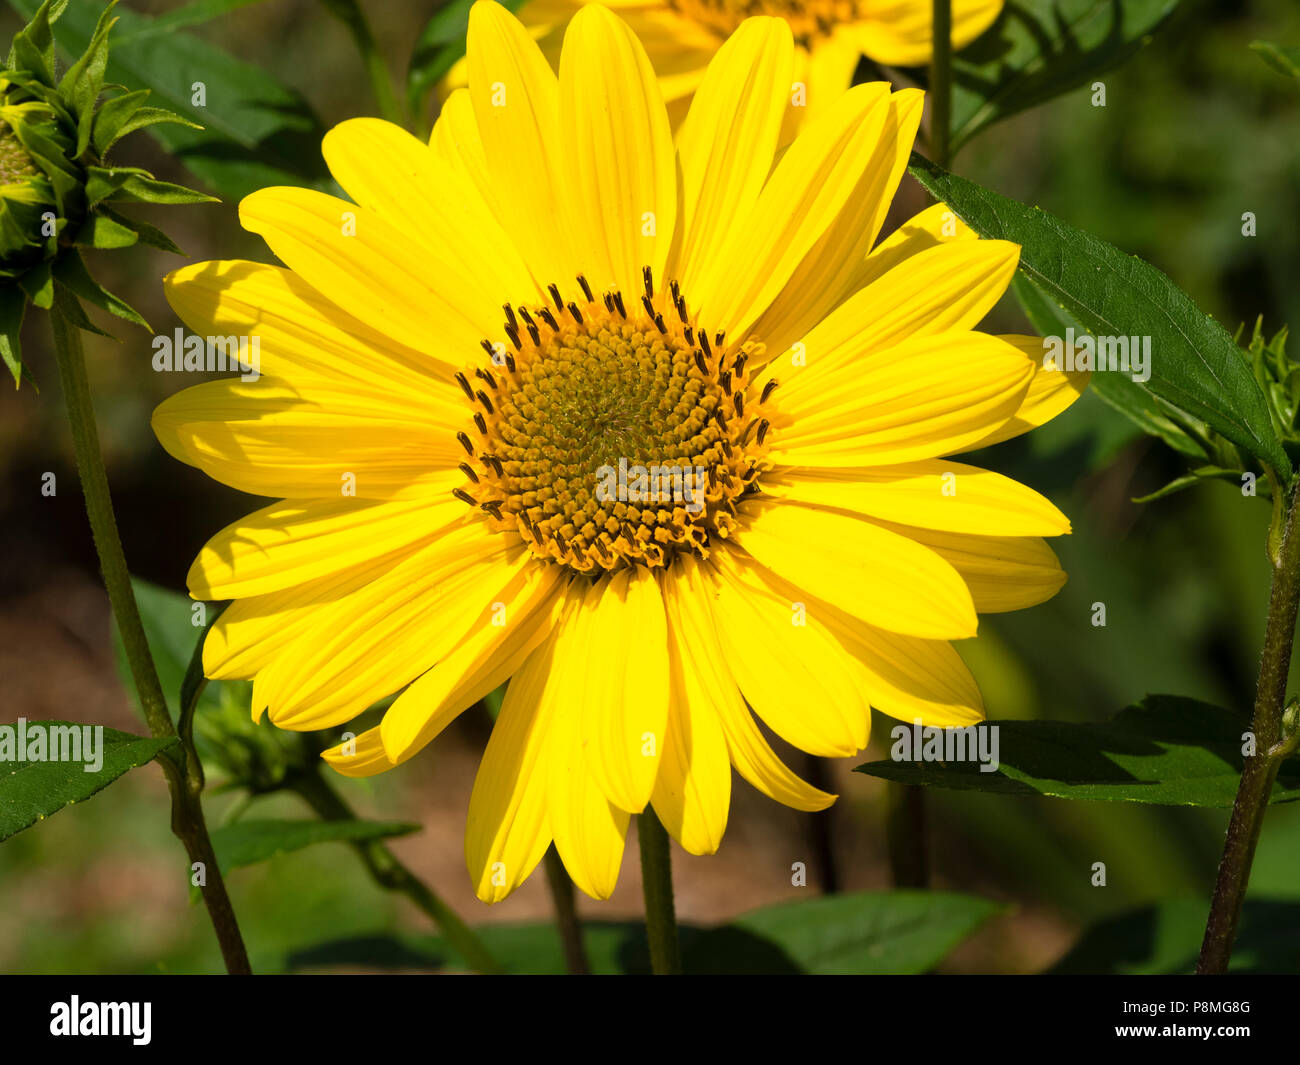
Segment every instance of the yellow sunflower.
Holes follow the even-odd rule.
[[[746,18],[765,15],[784,18],[791,26],[795,43],[789,104],[783,138],[787,141],[799,124],[848,89],[861,56],[887,66],[915,66],[930,63],[933,42],[932,21],[933,0],[611,0],[603,5],[622,17],[645,47],[657,77],[675,129],[717,51]],[[566,25],[589,0],[526,0],[518,15],[553,64],[559,65]],[[951,0],[953,49],[964,48],[990,27],[1001,11],[1005,0]],[[463,62],[448,75],[447,87],[464,86],[467,75]]]
[[[1018,263],[1016,245],[977,239],[941,206],[927,210],[870,251],[910,152],[922,94],[869,83],[843,94],[781,154],[776,147],[796,53],[787,21],[747,19],[715,55],[675,145],[655,73],[630,27],[603,7],[585,6],[568,27],[558,79],[522,24],[484,0],[471,11],[468,86],[451,100],[428,146],[381,120],[349,120],[326,135],[323,154],[353,203],[303,188],[266,188],[241,202],[241,219],[289,268],[236,261],[190,265],[167,278],[171,306],[198,334],[259,337],[262,378],[201,383],[161,404],[152,425],[168,452],[231,487],[280,500],[225,529],[201,550],[187,581],[196,599],[234,600],[207,637],[202,660],[210,678],[253,678],[254,712],[289,730],[334,729],[397,691],[380,724],[324,754],[342,774],[368,776],[408,761],[467,707],[510,680],[470,798],[465,855],[479,897],[496,902],[528,877],[552,841],[581,889],[603,899],[615,889],[629,817],[650,805],[687,852],[714,852],[726,829],[733,769],[770,798],[805,811],[833,802],[782,764],[755,718],[788,743],[819,756],[850,756],[867,744],[871,710],[937,725],[967,725],[983,716],[978,689],[948,640],[974,636],[977,612],[1023,608],[1052,596],[1065,578],[1042,537],[1069,531],[1053,504],[1017,482],[945,457],[1026,431],[1066,408],[1082,385],[1076,377],[1039,371],[1040,342],[971,331],[1004,291]]]

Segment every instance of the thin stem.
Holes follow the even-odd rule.
[[[1197,970],[1201,974],[1222,974],[1227,970],[1248,885],[1250,871],[1273,784],[1281,764],[1295,748],[1295,736],[1284,737],[1283,718],[1288,677],[1300,600],[1300,522],[1297,517],[1300,497],[1292,487],[1285,525],[1275,554],[1271,593],[1252,724],[1256,753],[1245,760],[1241,780],[1232,811]]]
[[[444,938],[476,972],[492,974],[501,973],[501,967],[472,929],[430,888],[425,884],[379,840],[353,841],[354,847],[373,879],[384,889],[404,895],[431,919]],[[296,774],[285,785],[298,794],[323,820],[356,820],[356,814],[350,806],[317,771],[308,771]]]
[[[947,170],[950,164],[950,141],[952,74],[952,39],[951,0],[933,0],[933,46],[929,88],[931,108],[930,125],[930,143],[934,163]]]
[[[573,975],[586,975],[591,972],[583,940],[581,925],[576,908],[574,886],[553,844],[545,855],[546,874],[556,913],[556,920],[564,951],[567,972]]]
[[[378,48],[369,25],[356,0],[325,0],[325,7],[345,24],[351,35],[360,55],[377,103],[384,118],[399,125],[404,123],[405,115],[397,97],[387,65]]]
[[[88,518],[106,589],[148,727],[155,738],[176,736],[142,625],[116,523],[107,477],[99,444],[93,405],[79,330],[57,304],[50,313],[55,350]],[[188,786],[183,764],[167,753],[157,757],[167,779],[172,803],[172,830],[185,846],[192,863],[201,863],[204,873],[202,893],[229,974],[246,974],[251,971],[239,928],[207,831],[199,791]]]
[[[682,972],[680,948],[675,915],[669,837],[651,806],[638,816],[638,828],[645,909],[645,920],[652,971],[655,975],[676,975]]]
[[[923,789],[917,786],[886,782],[886,835],[889,861],[893,885],[900,888],[924,888],[928,886],[929,868],[927,837],[927,820]]]

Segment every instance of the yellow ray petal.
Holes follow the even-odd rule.
[[[468,88],[459,88],[450,94],[443,104],[431,134],[430,147],[436,156],[447,166],[457,171],[466,182],[474,187],[494,212],[495,217],[500,218],[494,200],[487,162]]]
[[[872,250],[855,274],[851,292],[865,287],[913,256],[923,251],[957,241],[973,241],[981,238],[944,203],[936,203],[906,221]]]
[[[667,626],[659,585],[646,567],[618,571],[592,584],[586,595],[576,625],[587,656],[585,672],[575,672],[565,696],[581,709],[582,739],[591,771],[610,800],[631,814],[642,811],[650,798],[663,749],[669,697]]]
[[[796,586],[843,609],[855,617],[889,631],[931,639],[965,638],[975,635],[977,619],[970,595],[956,570],[929,549],[878,524],[833,511],[780,500],[759,500],[741,503],[736,542],[757,561]]]
[[[544,756],[555,711],[554,700],[542,698],[551,671],[555,645],[553,639],[536,648],[511,681],[478,770],[470,800],[465,839],[466,863],[478,897],[486,903],[500,902],[531,874],[551,842],[547,802],[549,776]]]
[[[866,746],[870,723],[869,704],[855,661],[819,628],[801,625],[801,600],[778,597],[757,576],[751,561],[726,550],[715,553],[708,561],[713,580],[712,610],[717,621],[717,634],[727,662],[746,701],[775,733],[796,747],[815,755],[848,756]]]
[[[664,750],[651,800],[655,811],[668,831],[689,854],[714,854],[720,845],[727,823],[731,786],[731,768],[723,725],[721,703],[741,703],[736,684],[709,652],[716,652],[716,637],[707,618],[702,621],[693,616],[700,604],[681,602],[692,598],[699,582],[688,583],[681,570],[695,564],[694,560],[678,562],[661,582],[668,620],[671,696]],[[697,640],[697,631],[707,628],[706,645]],[[742,705],[732,712],[747,713]]]
[[[795,502],[850,511],[862,516],[958,533],[1005,536],[1058,536],[1070,532],[1069,520],[1045,497],[1003,475],[944,459],[861,469],[796,470],[779,468],[760,481],[764,493]]]
[[[280,502],[237,520],[208,541],[192,565],[186,581],[191,595],[196,599],[221,600],[261,595],[289,588],[423,543],[465,516],[465,505],[449,495],[463,480],[458,471],[437,477],[443,498],[380,502],[352,498]]]
[[[874,353],[927,335],[974,329],[1003,295],[1016,270],[1020,246],[1000,240],[957,241],[917,253],[900,266],[851,296],[811,329],[803,343],[806,351],[812,354],[812,379],[821,380],[828,374],[852,374]],[[791,373],[783,365],[777,373],[789,393],[799,390],[803,373]]]
[[[966,726],[984,717],[979,689],[964,662],[948,642],[904,636],[868,625],[823,600],[811,599],[770,570],[750,564],[749,576],[756,587],[761,586],[780,603],[804,595],[803,626],[834,645],[840,657],[851,657],[857,682],[873,708],[908,722],[920,718],[923,723],[941,726]]]
[[[448,261],[473,289],[493,295],[497,309],[507,301],[515,304],[534,301],[541,291],[531,277],[514,243],[497,221],[479,189],[458,170],[445,164],[428,146],[395,124],[372,118],[357,118],[340,123],[326,134],[321,148],[332,175],[356,202],[431,251],[435,262]]]
[[[378,331],[410,347],[428,351],[448,362],[467,361],[484,337],[495,335],[501,324],[501,305],[510,294],[475,288],[458,269],[455,257],[442,251],[434,253],[373,212],[334,197],[308,189],[276,187],[259,190],[240,201],[240,224],[261,236],[276,255],[313,288],[326,293],[344,309]]]
[[[1067,577],[1052,550],[1042,539],[1031,537],[973,536],[899,525],[888,525],[894,531],[925,544],[948,561],[961,575],[970,590],[977,610],[982,614],[1025,609],[1050,599],[1066,582]]]
[[[438,471],[449,469],[464,456],[454,435],[462,422],[452,403],[441,405],[430,396],[423,416],[403,407],[391,396],[320,386],[301,389],[265,378],[250,383],[231,378],[195,385],[165,400],[154,412],[150,424],[163,447],[178,460],[203,470],[214,479],[251,494],[295,498],[339,498],[346,492],[363,499],[427,496],[437,490]]]
[[[390,570],[348,597],[321,610],[317,621],[274,661],[266,676],[266,694],[272,721],[279,727],[300,731],[330,727],[353,717],[381,697],[399,690],[451,651],[475,627],[490,625],[494,605],[534,562],[518,538],[490,534],[476,520],[439,536],[429,547],[400,559]]]
[[[882,121],[863,133],[865,139],[875,130],[874,140],[863,141],[864,161],[858,165],[854,186],[839,208],[831,211],[810,250],[805,253],[782,290],[776,292],[753,326],[754,334],[767,345],[769,354],[778,354],[821,321],[855,289],[861,265],[884,220],[907,162],[921,116],[922,98],[917,90],[905,90],[890,96],[884,83],[870,87],[872,91],[884,94]],[[823,166],[807,172],[804,176],[820,197]],[[827,107],[820,119],[810,123],[800,138],[801,142],[826,120]]]
[[[545,773],[550,831],[568,873],[579,888],[594,899],[608,899],[617,883],[630,813],[612,803],[594,775],[583,732],[583,705],[569,700],[568,693],[574,677],[589,667],[588,650],[572,613],[556,632],[554,660],[543,698],[556,706],[549,724],[550,735],[545,753],[545,766],[538,771]]]
[[[855,86],[806,126],[781,159],[750,210],[734,213],[721,245],[715,248],[704,274],[688,289],[710,327],[740,338],[785,289],[783,298],[802,298],[803,293],[786,290],[793,274],[833,223],[871,166],[889,116],[889,88],[884,82]]]
[[[680,239],[667,272],[681,281],[688,299],[698,303],[695,287],[736,219],[743,216],[757,198],[770,169],[788,104],[793,66],[793,42],[789,25],[782,19],[756,17],[745,21],[718,51],[692,101],[689,112],[676,138],[681,176],[682,213],[679,221]]]
[[[674,232],[677,200],[675,155],[663,99],[645,51],[625,23],[602,6],[583,6],[568,27],[560,69],[560,136],[573,218],[584,220],[573,230],[587,280],[598,293],[612,286],[631,296],[641,288],[643,266],[650,265],[655,279],[662,279]]]
[[[470,10],[467,51],[469,91],[488,169],[492,202],[539,284],[555,282],[566,287],[581,269],[572,247],[563,181],[565,172],[561,148],[556,76],[527,31],[509,11],[488,0],[479,0]]]
[[[258,337],[262,374],[305,385],[327,383],[394,393],[405,391],[444,399],[455,396],[450,376],[465,363],[459,354],[455,363],[447,363],[424,351],[416,351],[363,324],[282,267],[244,261],[200,262],[180,268],[164,278],[164,294],[179,317],[199,335]]]
[[[772,424],[770,458],[775,464],[793,466],[867,466],[906,462],[965,451],[1003,424],[1020,408],[1035,370],[1021,353],[1003,340],[977,333],[954,332],[924,336],[875,353],[855,364],[852,374],[836,370],[846,357],[818,345],[812,337],[804,355],[807,364],[790,383],[789,391],[778,390]],[[767,371],[785,386],[791,360],[782,356]]]
[[[535,564],[521,570],[455,648],[410,685],[386,711],[381,726],[384,745],[393,761],[402,761],[433,740],[462,710],[485,696],[515,674],[529,654],[553,631],[565,576],[557,566]]]
[[[376,726],[321,752],[321,756],[334,770],[347,777],[362,778],[377,775],[395,767],[406,759],[390,760],[385,752],[380,735],[380,728]]]
[[[1022,434],[1053,419],[1074,403],[1087,388],[1091,375],[1089,371],[1069,370],[1046,370],[1043,365],[1044,346],[1042,338],[1016,335],[1002,335],[998,338],[1020,350],[1032,361],[1035,371],[1024,399],[1012,418],[990,434],[971,445],[970,449],[987,446]]]
[[[722,727],[730,759],[742,777],[763,794],[786,806],[805,811],[823,810],[837,798],[807,784],[782,763],[760,731],[740,694],[727,663],[715,621],[715,596],[721,595],[715,576],[706,573],[692,556],[680,556],[674,567],[675,593],[665,599],[675,639],[691,649],[690,661],[696,665],[696,678],[704,692],[705,704],[713,708]],[[700,792],[700,814],[714,810],[713,825],[719,813],[717,791]],[[701,833],[706,839],[715,834],[701,827]],[[706,803],[707,796],[713,796],[711,803]]]
[[[933,48],[933,5],[931,0],[879,0],[868,7],[866,16],[854,24],[854,37],[865,54],[876,62],[891,66],[921,66],[930,60]],[[973,41],[995,21],[1003,6],[1003,0],[953,0],[951,7],[953,49],[959,50]]]

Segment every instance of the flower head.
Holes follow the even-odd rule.
[[[614,0],[606,5],[624,19],[643,44],[658,77],[674,128],[683,116],[714,55],[745,19],[756,16],[780,17],[790,24],[795,47],[783,140],[849,87],[862,56],[885,66],[919,66],[930,62],[933,45],[933,0]],[[592,0],[527,0],[518,13],[550,61],[558,64],[568,20]],[[954,49],[964,48],[990,27],[1002,10],[1004,0],[952,0],[952,36]],[[466,84],[463,63],[448,74],[449,87]]]
[[[116,213],[117,204],[203,202],[211,198],[159,180],[141,169],[108,166],[102,157],[126,133],[160,122],[192,124],[166,111],[144,106],[148,92],[119,94],[101,104],[114,3],[106,5],[85,53],[60,77],[56,77],[52,25],[65,6],[48,0],[16,36],[0,74],[0,353],[18,384],[23,373],[17,336],[29,301],[43,310],[52,307],[58,289],[65,290],[65,300],[84,299],[129,321],[144,323],[128,305],[93,282],[76,247],[119,248],[141,241],[173,251],[180,250],[154,228]],[[92,328],[82,313],[69,309],[83,328]]]
[[[977,238],[938,205],[873,248],[920,119],[921,94],[877,84],[852,88],[778,153],[795,43],[784,19],[747,19],[713,59],[675,144],[654,70],[629,25],[601,6],[584,6],[568,28],[558,79],[520,22],[485,0],[470,15],[469,86],[451,97],[428,146],[384,121],[349,120],[326,135],[324,156],[353,204],[309,189],[267,188],[242,201],[241,218],[289,268],[228,261],[187,266],[167,279],[170,303],[196,332],[260,336],[263,377],[190,387],[157,408],[153,428],[172,455],[241,490],[282,499],[216,535],[188,575],[194,597],[234,600],[207,636],[203,657],[208,676],[253,678],[253,711],[288,729],[334,729],[397,691],[380,724],[324,753],[342,774],[368,776],[407,762],[468,706],[510,681],[471,796],[465,854],[480,898],[498,901],[529,875],[552,840],[582,890],[603,898],[615,887],[629,816],[650,804],[688,852],[716,851],[726,827],[733,767],[759,791],[803,811],[832,802],[782,764],[755,720],[805,752],[846,757],[866,746],[872,710],[938,725],[973,723],[983,715],[977,686],[948,641],[975,635],[977,610],[1012,610],[1050,598],[1065,578],[1041,537],[1069,531],[1061,512],[1029,488],[946,456],[1026,431],[1064,409],[1081,387],[1076,377],[1038,371],[1038,342],[973,332],[1014,274],[1018,247]]]

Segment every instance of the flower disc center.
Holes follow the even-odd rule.
[[[693,323],[678,287],[671,285],[665,310],[657,307],[648,268],[642,302],[629,308],[621,293],[610,292],[597,300],[581,277],[582,301],[566,303],[552,284],[552,304],[532,309],[507,307],[503,330],[510,343],[483,342],[493,361],[457,378],[473,408],[474,433],[458,436],[470,460],[461,465],[470,483],[455,493],[524,537],[537,556],[588,574],[632,563],[666,566],[678,550],[707,555],[713,537],[726,538],[734,526],[735,504],[758,476],[768,425],[757,397],[747,403],[747,363],[757,344],[727,348],[722,334],[709,336]]]

